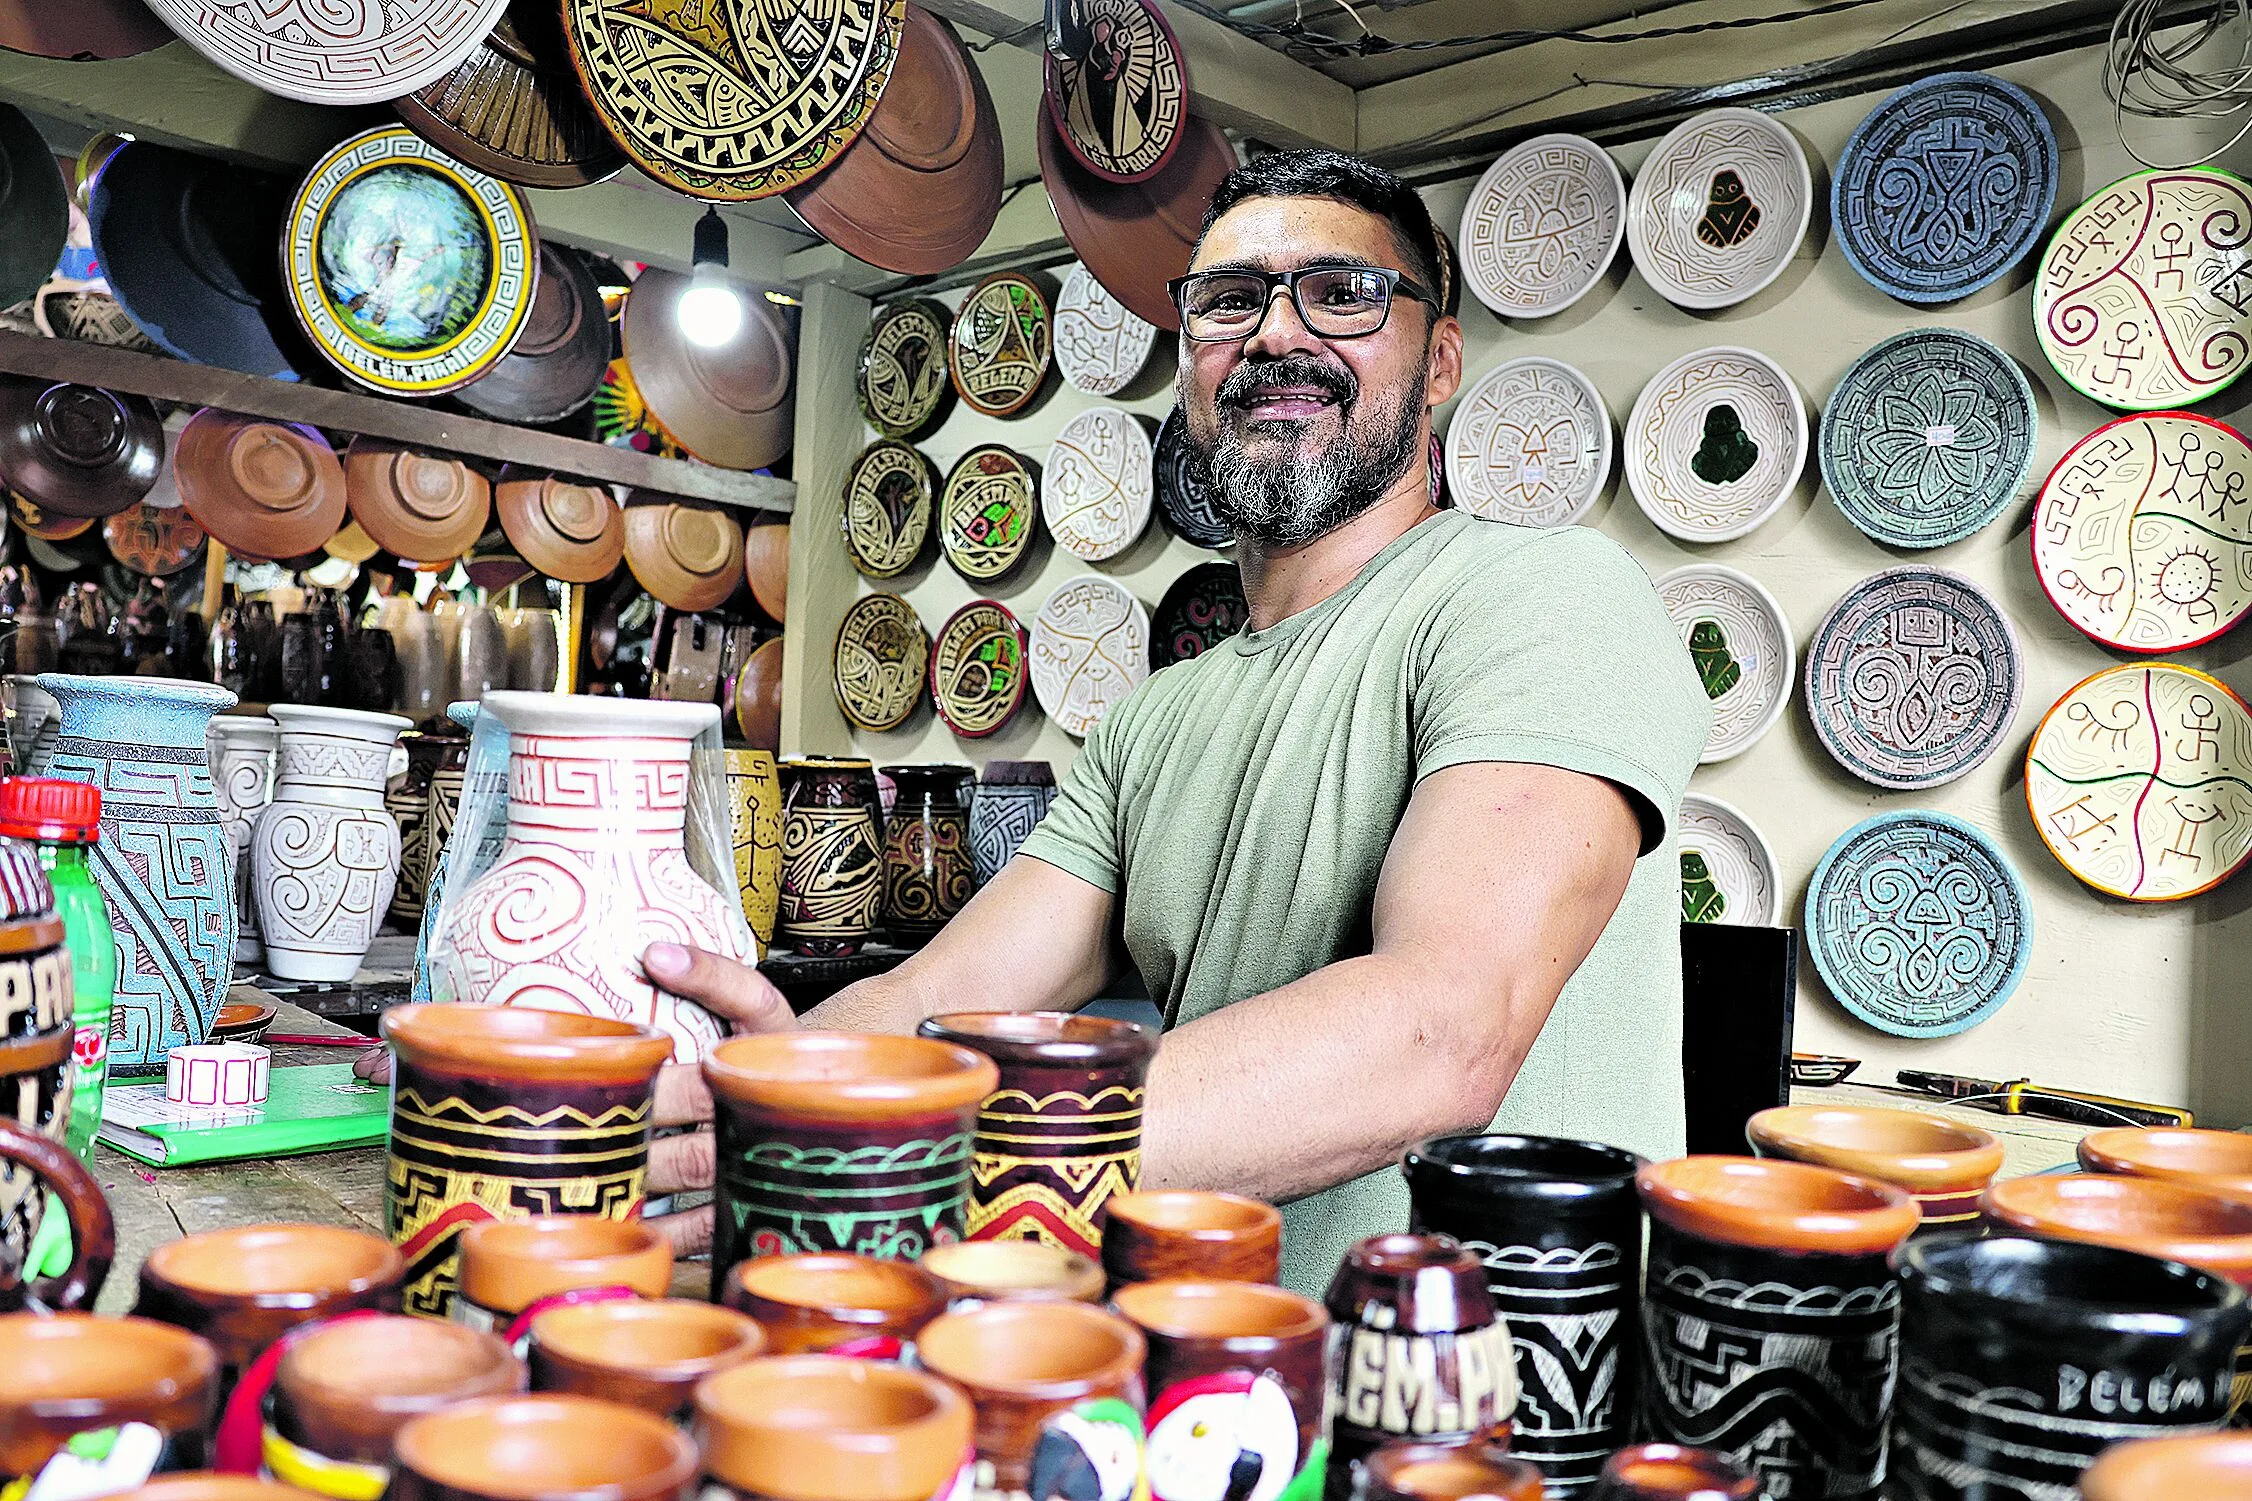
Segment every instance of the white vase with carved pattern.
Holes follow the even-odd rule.
[[[347,982],[356,974],[391,900],[402,854],[398,823],[384,807],[384,792],[395,745],[410,722],[400,716],[343,709],[277,704],[270,710],[281,732],[273,801],[259,816],[251,843],[252,880],[269,973],[288,980]]]
[[[239,920],[235,959],[240,964],[262,964],[264,955],[250,883],[250,839],[258,819],[272,799],[279,727],[272,717],[224,714],[213,717],[206,736],[215,796],[230,848]]]

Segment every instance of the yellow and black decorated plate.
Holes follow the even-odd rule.
[[[1021,273],[1003,272],[984,279],[968,293],[954,317],[949,334],[949,366],[954,387],[968,405],[990,416],[1008,416],[1024,408],[1037,394],[1049,370],[1052,356],[1052,316],[1049,298],[1040,285]]]
[[[1033,541],[1039,509],[1036,478],[1030,461],[1001,445],[982,445],[963,454],[946,477],[938,507],[942,550],[962,577],[980,583],[1004,576],[1022,560]]]
[[[907,570],[918,558],[930,529],[935,481],[929,460],[907,444],[885,438],[869,445],[853,462],[846,481],[842,523],[847,550],[856,568],[871,578],[891,578]]]
[[[833,682],[840,711],[857,728],[873,731],[894,729],[910,718],[923,694],[930,657],[929,636],[909,603],[895,595],[879,593],[862,597],[848,609],[839,627],[834,648]]]
[[[918,298],[888,305],[875,313],[858,357],[856,385],[861,409],[868,422],[886,437],[908,439],[928,429],[938,417],[950,393],[948,370],[948,331],[950,316],[942,303]]]

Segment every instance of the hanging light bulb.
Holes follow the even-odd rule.
[[[731,343],[739,334],[746,314],[741,296],[727,278],[728,238],[726,225],[714,209],[708,208],[695,227],[691,285],[678,302],[676,315],[681,334],[700,347],[715,348]]]

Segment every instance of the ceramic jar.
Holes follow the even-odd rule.
[[[11,758],[15,774],[36,776],[60,730],[60,706],[52,694],[37,684],[35,676],[28,674],[8,674],[5,680],[9,692],[8,729]]]
[[[867,774],[866,763],[839,759],[805,759],[781,763],[784,801],[782,856],[776,935],[778,941],[810,956],[852,955],[874,935],[882,899],[884,862],[874,805],[864,797],[860,778]]]
[[[510,674],[506,633],[493,606],[472,602],[461,608],[450,683],[453,699],[482,701],[495,691],[509,688]]]
[[[266,716],[223,714],[212,717],[207,732],[207,746],[216,801],[233,863],[235,899],[238,916],[237,962],[252,964],[261,962],[264,956],[250,884],[250,842],[257,820],[272,799],[279,730],[277,722]]]
[[[776,1354],[832,1353],[894,1359],[947,1304],[945,1291],[932,1275],[913,1264],[838,1253],[768,1256],[740,1261],[728,1272],[720,1296],[725,1305],[752,1317],[766,1333],[769,1348]]]
[[[950,1309],[987,1301],[1032,1301],[1053,1299],[1097,1303],[1103,1300],[1106,1284],[1101,1264],[1085,1255],[1037,1240],[966,1241],[930,1249],[918,1264],[940,1283]]]
[[[972,801],[970,837],[977,883],[981,886],[993,879],[1015,854],[1059,794],[1049,763],[1038,761],[995,761],[988,762]]]
[[[1885,1434],[1898,1349],[1900,1292],[1885,1257],[1915,1229],[1918,1212],[1907,1192],[1875,1180],[1799,1163],[1700,1155],[1642,1168],[1637,1185],[1650,1219],[1644,1315],[1644,1413],[1648,1431],[1659,1440],[1717,1448],[1755,1472],[1770,1493],[1850,1497],[1874,1494],[1885,1474]]]
[[[727,1270],[744,1257],[830,1250],[912,1261],[931,1246],[962,1238],[967,1203],[974,1123],[978,1106],[994,1089],[998,1073],[990,1059],[964,1048],[923,1038],[798,1031],[732,1038],[712,1050],[702,1068],[716,1105],[716,1230],[712,1262],[715,1295],[724,1287]]]
[[[1903,1493],[1932,1501],[1980,1501],[1993,1496],[2064,1496],[2096,1453],[2118,1441],[2217,1424],[2228,1409],[2236,1350],[2252,1320],[2241,1289],[2215,1274],[2106,1246],[1962,1232],[1912,1242],[1897,1257],[1904,1291],[1900,1380],[1894,1423],[1894,1465]]]
[[[975,1412],[976,1489],[1047,1501],[1060,1496],[1097,1501],[1133,1501],[1143,1477],[1144,1442],[1142,1369],[1147,1347],[1135,1326],[1101,1309],[1070,1302],[993,1303],[940,1316],[924,1328],[916,1346],[921,1366],[965,1391]]]
[[[1111,1291],[1134,1282],[1186,1277],[1272,1283],[1280,1279],[1282,1216],[1276,1208],[1245,1196],[1212,1192],[1171,1190],[1119,1193],[1109,1200],[1100,1255]]]
[[[1642,1444],[1621,1449],[1606,1462],[1590,1495],[1590,1501],[1763,1501],[1757,1479],[1733,1459],[1713,1450],[1669,1444]]]
[[[690,1408],[695,1388],[702,1380],[761,1355],[766,1342],[760,1327],[744,1314],[705,1302],[659,1299],[613,1301],[552,1307],[532,1319],[528,1352],[534,1390],[571,1393],[617,1402],[671,1419]]]
[[[1426,1139],[1407,1154],[1403,1167],[1411,1198],[1411,1231],[1446,1233],[1480,1258],[1495,1306],[1510,1329],[1520,1387],[1511,1451],[1539,1466],[1557,1498],[1576,1496],[1594,1481],[1606,1458],[1629,1439],[1636,1411],[1642,1213],[1633,1181],[1641,1160],[1625,1150],[1590,1142],[1509,1135],[1468,1135]]]
[[[1159,1042],[1156,1032],[1132,1022],[1063,1012],[964,1012],[925,1020],[917,1034],[976,1050],[993,1060],[999,1071],[998,1089],[980,1106],[968,1228],[971,1239],[1030,1238],[1093,1257],[1100,1254],[1106,1205],[1113,1195],[1139,1189],[1145,1077]],[[911,821],[909,813],[894,821],[894,829]]]
[[[379,1237],[339,1227],[307,1224],[268,1224],[198,1233],[153,1248],[141,1265],[134,1314],[183,1327],[209,1340],[221,1360],[223,1394],[244,1367],[285,1334],[304,1323],[357,1309],[397,1310],[405,1264],[398,1250]]]
[[[509,790],[505,841],[496,862],[447,903],[430,949],[439,995],[473,1003],[573,1011],[656,1027],[673,1039],[675,1061],[694,1062],[726,1031],[702,1006],[657,989],[639,967],[647,944],[668,940],[750,963],[749,934],[731,910],[740,901],[713,888],[688,860],[686,839],[696,737],[718,726],[717,706],[615,701],[565,695],[506,691],[486,694],[481,709],[509,731]]]
[[[399,827],[401,847],[397,881],[385,916],[404,929],[418,928],[427,884],[428,855],[425,843],[432,777],[451,752],[459,750],[460,742],[410,730],[399,737],[407,755],[406,771],[386,784],[384,805]]]
[[[62,1143],[62,1121],[56,1121],[52,1137],[0,1117],[0,1225],[21,1225],[23,1238],[0,1238],[0,1311],[13,1311],[34,1302],[41,1308],[71,1310],[91,1307],[104,1284],[115,1253],[114,1225],[107,1202],[98,1183]],[[70,1223],[72,1259],[64,1271],[38,1280],[26,1275],[23,1247],[32,1241],[49,1206],[50,1193],[62,1207]],[[22,1090],[21,1076],[0,1076],[0,1097]],[[60,1097],[67,1113],[67,1078]],[[63,1059],[69,1059],[67,1027]]]
[[[426,865],[423,885],[424,911],[418,931],[411,999],[416,1005],[431,1000],[431,941],[442,904],[447,855],[467,782],[467,764],[480,707],[474,703],[455,702],[446,707],[446,721],[464,735],[458,757],[452,755],[433,773],[424,836]],[[499,816],[482,830],[478,851],[470,852],[482,865],[487,849],[496,858],[506,833],[505,816]],[[480,780],[504,808],[507,791],[506,759],[499,766],[480,770]]]
[[[1756,1155],[1798,1161],[1874,1178],[1906,1190],[1916,1200],[1920,1215],[1917,1235],[1973,1224],[1979,1216],[1978,1198],[2003,1165],[2001,1141],[1990,1132],[1924,1112],[1874,1107],[1790,1106],[1758,1111],[1747,1122],[1747,1138]]]
[[[2178,1181],[2252,1196],[2252,1135],[2234,1131],[2184,1128],[2118,1128],[2095,1131],[2082,1138],[2076,1152],[2083,1171]]]
[[[417,1417],[400,1428],[393,1443],[394,1475],[387,1501],[684,1501],[695,1493],[699,1464],[697,1448],[686,1433],[660,1417],[618,1404],[579,1396],[545,1394],[479,1398]]]
[[[218,1360],[209,1343],[178,1328],[141,1318],[97,1318],[85,1313],[0,1315],[0,1350],[7,1351],[7,1379],[0,1383],[0,1486],[43,1471],[73,1436],[138,1422],[154,1429],[160,1442],[155,1456],[138,1446],[116,1445],[106,1460],[61,1455],[71,1480],[70,1495],[97,1495],[129,1489],[146,1477],[152,1456],[156,1471],[194,1470],[206,1462],[208,1430],[216,1413]]]
[[[469,741],[466,735],[433,733],[427,740],[438,748],[436,764],[431,768],[424,807],[413,854],[415,862],[415,877],[424,905],[434,902],[439,894],[438,873],[462,800]]]
[[[2080,1493],[2085,1501],[2238,1501],[2252,1493],[2252,1435],[2226,1434],[2146,1439],[2118,1445],[2105,1452],[2080,1476]]]
[[[731,748],[726,751],[730,827],[736,881],[745,916],[762,949],[773,941],[780,895],[783,822],[781,784],[775,756],[771,751]]]
[[[976,773],[966,765],[934,764],[885,767],[897,790],[896,801],[885,822],[882,921],[893,943],[918,947],[930,939],[967,904],[975,885],[969,838],[970,799]]]
[[[109,1054],[112,1075],[159,1074],[172,1047],[203,1043],[232,976],[237,927],[232,863],[212,784],[206,740],[210,715],[235,703],[234,695],[208,683],[153,677],[105,678],[43,673],[38,681],[61,704],[60,732],[40,774],[94,785],[102,792],[101,835],[91,854],[95,876],[104,893],[117,959]]]
[[[948,1383],[923,1373],[867,1362],[803,1356],[754,1360],[712,1377],[695,1392],[696,1430],[717,1501],[922,1501],[968,1494],[956,1481],[972,1444],[973,1420],[969,1403]]]
[[[1542,1501],[1546,1491],[1539,1468],[1506,1452],[1500,1445],[1451,1445],[1396,1441],[1373,1452],[1365,1463],[1362,1501]]]
[[[350,982],[380,926],[393,894],[401,857],[401,836],[395,819],[384,808],[385,783],[393,747],[409,722],[394,715],[325,707],[274,705],[271,711],[281,730],[273,801],[260,815],[251,840],[251,875],[268,973],[290,981]]]
[[[459,1232],[480,1220],[577,1213],[631,1221],[641,1212],[656,1074],[672,1052],[670,1040],[652,1029],[602,1018],[525,1008],[453,1004],[396,1006],[382,1015],[381,1033],[395,1050],[385,1208],[386,1231],[406,1256],[405,1311],[444,1317],[455,1300]]]
[[[459,1237],[458,1295],[450,1312],[453,1319],[470,1327],[502,1332],[512,1344],[521,1340],[524,1331],[518,1327],[526,1313],[566,1295],[600,1293],[619,1298],[663,1298],[669,1290],[674,1258],[669,1240],[637,1219],[622,1220],[587,1214],[541,1214],[519,1219],[493,1220],[468,1226]]]

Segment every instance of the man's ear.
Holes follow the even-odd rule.
[[[1463,330],[1458,320],[1451,316],[1441,316],[1433,329],[1427,366],[1426,408],[1434,408],[1453,397],[1461,386],[1463,373]]]

